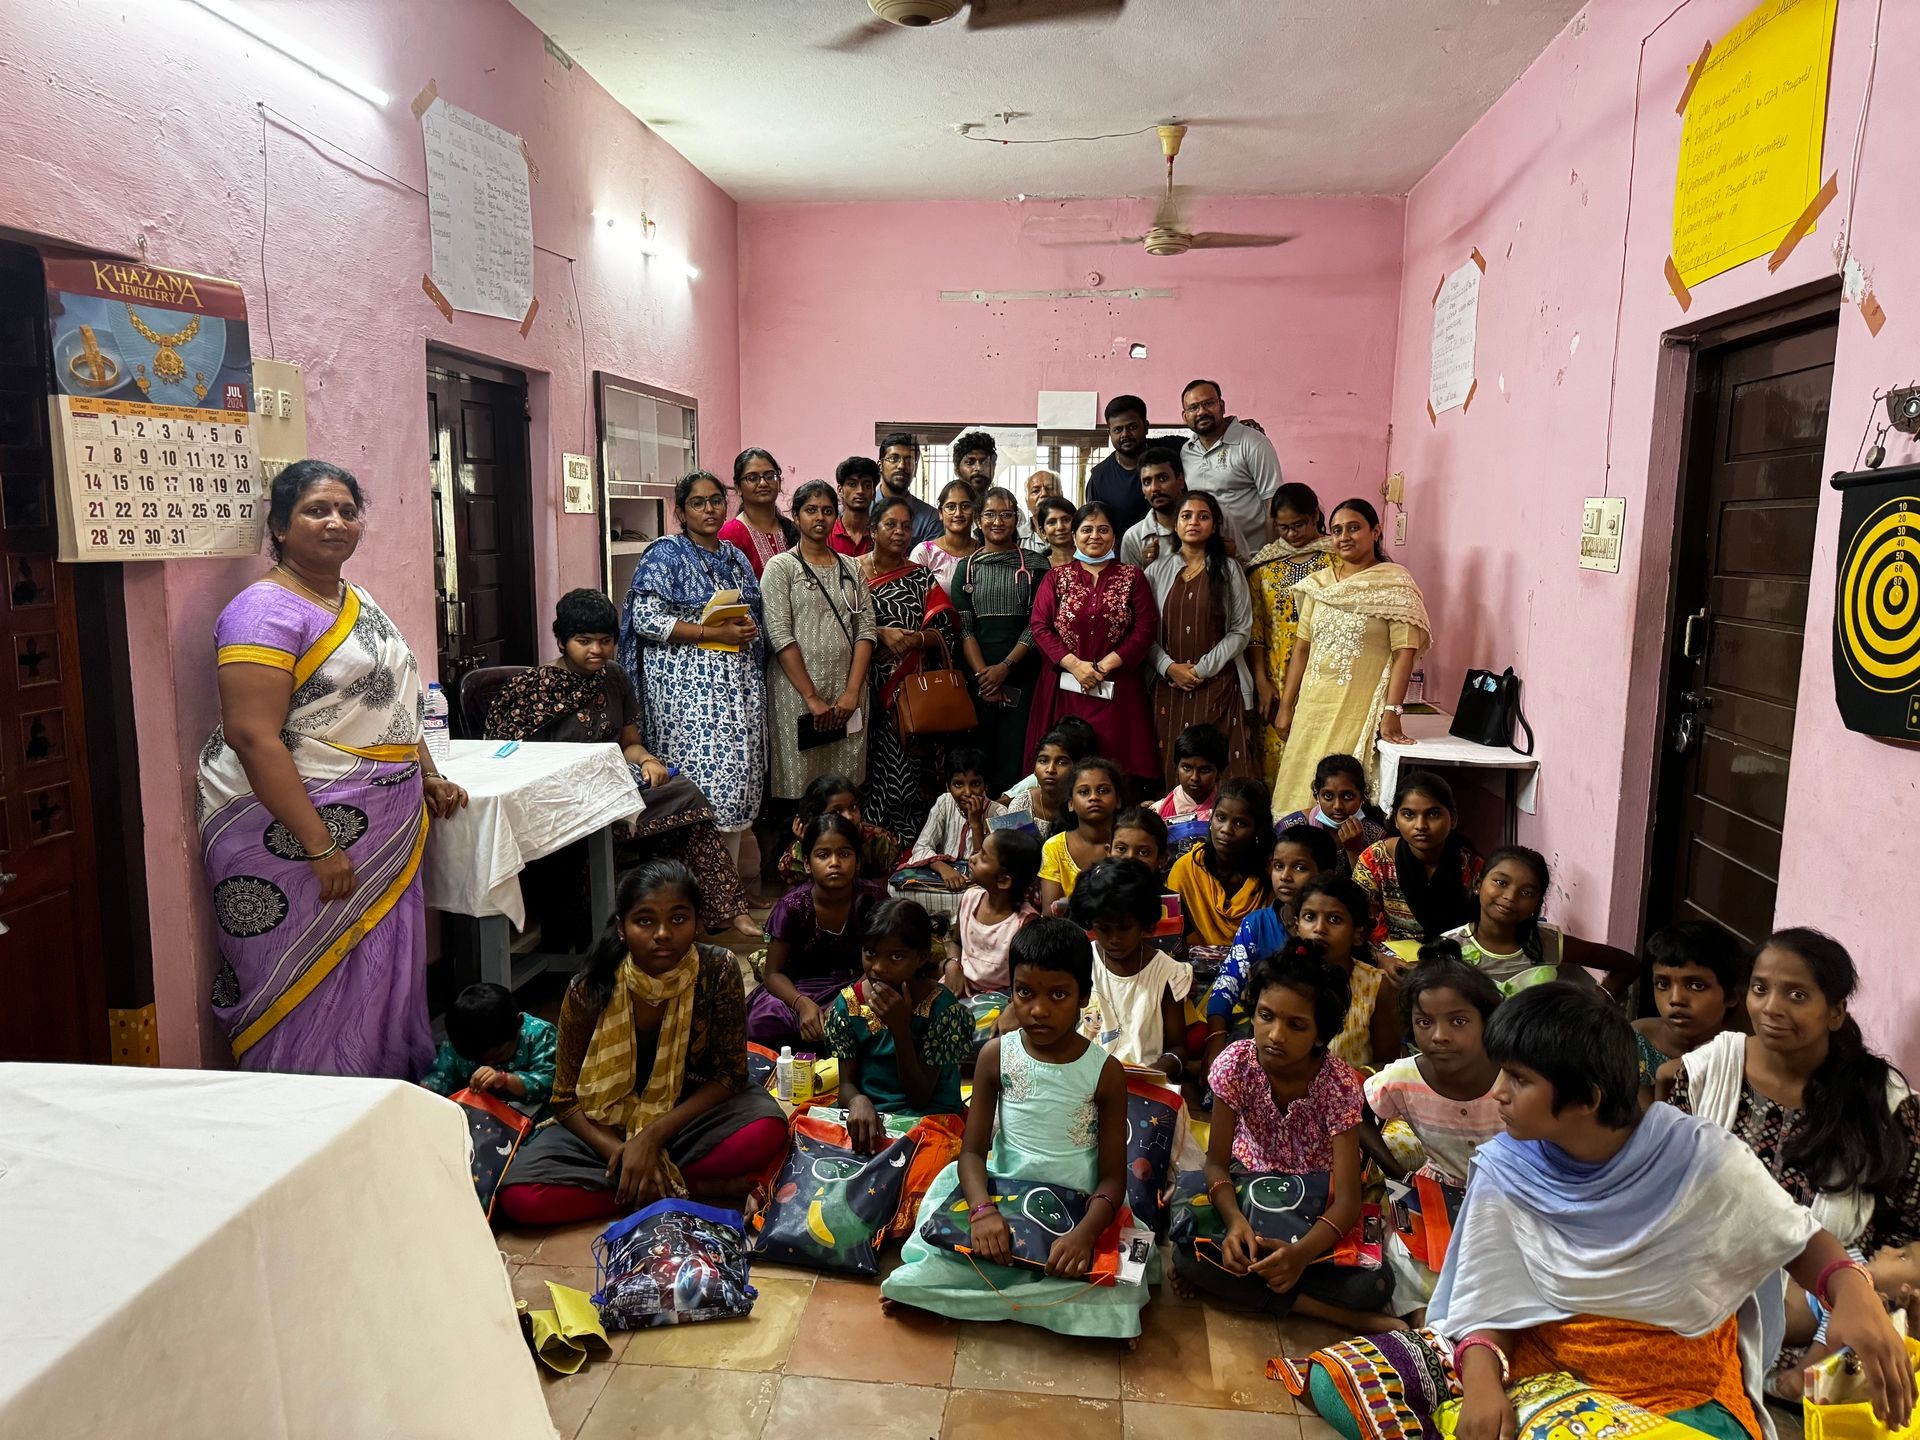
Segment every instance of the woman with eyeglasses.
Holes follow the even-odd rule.
[[[951,595],[954,571],[961,562],[981,548],[975,533],[975,492],[966,482],[955,480],[947,484],[941,492],[939,512],[944,534],[935,539],[921,542],[913,547],[906,559],[931,570],[942,587]]]
[[[1144,678],[1145,665],[1156,639],[1160,611],[1143,571],[1116,558],[1118,532],[1107,506],[1095,501],[1082,507],[1075,517],[1074,554],[1068,565],[1048,571],[1038,587],[1031,623],[1033,639],[1046,660],[1030,712],[1025,755],[1034,755],[1044,737],[1066,717],[1075,715],[1092,727],[1097,753],[1117,766],[1140,793],[1156,792],[1163,782]]]
[[[874,548],[858,561],[869,592],[876,638],[873,667],[875,725],[869,740],[867,778],[860,794],[864,815],[899,840],[905,853],[918,839],[936,797],[943,746],[902,739],[895,718],[896,697],[904,681],[923,670],[956,664],[961,631],[955,608],[931,567],[907,559],[908,548],[927,549],[937,541],[912,547],[913,511],[905,494],[887,494],[876,501],[870,516]],[[962,744],[960,736],[943,737]]]
[[[1254,684],[1261,773],[1270,785],[1277,774],[1285,745],[1274,725],[1298,622],[1298,600],[1293,590],[1309,575],[1331,564],[1330,543],[1325,534],[1324,517],[1315,492],[1304,483],[1282,483],[1270,506],[1274,539],[1251,559],[1248,575],[1253,601],[1253,631],[1245,656]]]
[[[767,561],[793,547],[799,535],[793,522],[778,511],[782,472],[776,459],[765,449],[751,446],[738,454],[733,465],[733,484],[740,497],[740,512],[721,527],[718,538],[737,547],[747,558],[756,578],[762,576]]]
[[[1001,486],[986,490],[979,515],[983,546],[960,563],[953,572],[952,595],[963,631],[962,652],[974,679],[980,723],[974,742],[988,755],[988,794],[1001,795],[1029,771],[1026,733],[1038,663],[1029,624],[1041,576],[1050,572],[1044,561],[1018,544],[1019,508],[1014,492]]]
[[[622,615],[619,657],[641,696],[645,747],[695,783],[714,808],[714,822],[737,861],[739,841],[759,810],[766,763],[767,692],[763,678],[762,590],[745,553],[719,536],[728,509],[725,488],[712,473],[698,470],[676,485],[674,507],[682,533],[665,536],[648,545],[636,566]],[[714,595],[738,591],[738,606],[723,618],[702,619]]]

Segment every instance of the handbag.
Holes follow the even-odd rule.
[[[1522,683],[1510,666],[1497,675],[1488,670],[1470,669],[1467,673],[1449,732],[1452,736],[1489,747],[1513,748],[1513,731],[1516,721],[1526,735],[1526,746],[1518,752],[1530,756],[1534,749],[1534,734],[1521,709],[1519,694]]]
[[[976,728],[979,722],[972,700],[961,674],[953,666],[945,639],[940,636],[938,644],[944,668],[930,671],[923,667],[901,680],[894,701],[895,719],[901,739],[966,732]]]

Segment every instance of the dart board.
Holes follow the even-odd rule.
[[[1920,740],[1920,464],[1834,476],[1832,483],[1842,494],[1834,614],[1833,669],[1837,707],[1850,730],[1883,738]]]

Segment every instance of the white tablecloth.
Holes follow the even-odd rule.
[[[1378,747],[1379,761],[1378,769],[1379,803],[1385,806],[1391,802],[1402,768],[1417,769],[1432,765],[1451,765],[1516,771],[1516,804],[1521,811],[1535,815],[1539,774],[1538,757],[1525,755],[1509,747],[1489,747],[1448,735],[1453,716],[1444,712],[1432,714],[1410,714],[1403,717],[1403,727],[1415,744],[1405,745],[1381,740]]]
[[[468,1176],[466,1121],[455,1105],[416,1087],[388,1081],[104,1067],[0,1064],[0,1436],[182,1440],[389,1437],[417,1440],[552,1437],[540,1382],[515,1320],[512,1290]]]
[[[637,818],[644,806],[621,750],[614,744],[524,743],[508,757],[496,758],[499,741],[454,741],[444,774],[467,789],[471,804],[448,820],[432,822],[425,858],[424,902],[432,908],[475,916],[505,915],[517,929],[525,926],[525,910],[518,877],[528,862],[618,821]]]

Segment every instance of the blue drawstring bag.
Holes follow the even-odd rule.
[[[751,1285],[741,1213],[676,1199],[664,1199],[611,1224],[593,1243],[597,1287],[592,1299],[608,1329],[629,1330],[741,1317],[750,1313],[757,1293]]]

